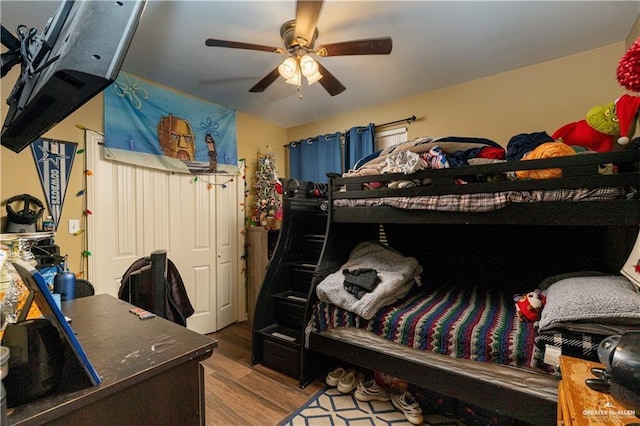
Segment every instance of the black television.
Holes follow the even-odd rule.
[[[146,0],[79,1],[63,0],[40,34],[34,29],[18,28],[18,38],[2,26],[2,44],[8,48],[8,52],[2,54],[2,78],[13,65],[21,64],[21,73],[6,101],[9,106],[0,138],[1,144],[15,152],[20,152],[47,131],[103,90],[116,79],[146,4]]]

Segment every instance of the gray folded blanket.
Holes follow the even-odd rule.
[[[316,291],[319,299],[324,302],[333,304],[344,309],[355,313],[365,319],[371,319],[377,310],[406,296],[418,279],[422,272],[422,268],[414,257],[406,257],[389,247],[373,242],[364,242],[357,245],[352,251],[347,262],[337,271],[329,275],[317,286]],[[348,269],[352,270],[361,268],[370,268],[376,270],[380,281],[373,291],[364,294],[360,300],[344,288],[344,277],[343,270]]]

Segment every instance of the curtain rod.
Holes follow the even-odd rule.
[[[412,121],[413,123],[417,119],[415,115],[412,116],[404,119],[403,119],[385,123],[379,125],[375,125],[376,128],[381,127],[385,127],[391,125],[400,123],[405,122],[410,125]]]
[[[389,126],[395,124],[406,122],[407,124],[411,124],[413,122],[417,119],[415,115],[411,116],[404,119],[403,119],[385,123],[378,125],[373,126],[376,128]],[[288,143],[288,144],[283,145],[284,148],[290,148],[292,143]],[[308,139],[312,139],[314,138],[310,138]]]

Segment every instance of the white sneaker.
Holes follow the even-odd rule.
[[[419,425],[423,424],[424,420],[421,409],[419,405],[413,396],[409,392],[400,393],[391,395],[391,399],[392,403],[397,409],[403,413],[408,421],[415,425]]]
[[[354,396],[360,401],[370,401],[374,400],[383,401],[390,401],[390,395],[388,391],[384,388],[380,387],[375,380],[370,380],[365,382],[360,382],[357,386]]]
[[[341,367],[339,367],[334,370],[328,373],[325,380],[326,384],[331,387],[336,387],[338,384],[339,380],[347,374],[347,370]]]
[[[353,392],[361,381],[361,375],[352,370],[348,370],[346,374],[340,378],[336,388],[342,393],[347,394]]]

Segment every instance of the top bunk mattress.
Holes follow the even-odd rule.
[[[567,189],[526,191],[506,191],[479,193],[463,194],[396,196],[361,198],[335,199],[333,203],[334,207],[388,206],[402,209],[417,210],[427,210],[457,212],[485,212],[501,209],[512,203],[527,203],[548,201],[561,202],[618,200],[624,198],[627,193],[624,187],[602,187],[600,188],[589,188]]]

